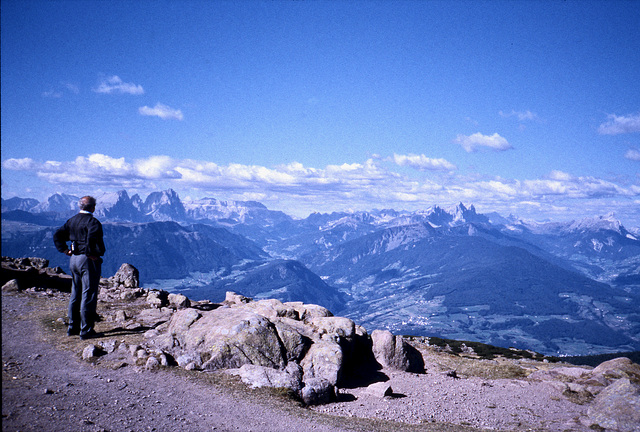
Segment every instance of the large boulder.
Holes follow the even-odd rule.
[[[210,311],[204,311],[200,314],[191,309],[184,309],[174,314],[169,325],[168,330],[178,343],[181,350],[198,354],[202,360],[202,369],[221,369],[238,368],[245,364],[259,365],[274,368],[283,368],[286,364],[283,347],[274,324],[265,317],[240,308],[220,308]]]
[[[275,299],[255,301],[229,291],[221,307],[210,309],[183,306],[173,312],[168,323],[148,332],[149,340],[157,349],[170,354],[180,366],[191,369],[217,370],[221,369],[236,370],[243,381],[253,386],[267,386],[284,387],[296,392],[305,403],[313,404],[331,400],[335,397],[335,386],[346,384],[345,379],[353,375],[348,368],[361,366],[362,361],[372,358],[370,340],[364,329],[356,326],[352,320],[334,316],[324,307],[293,302],[283,303]],[[162,318],[158,314],[149,314],[149,318]],[[367,348],[369,354],[361,352]]]
[[[602,363],[592,370],[592,375],[595,377],[601,377],[610,382],[622,378],[627,378],[632,382],[640,385],[640,365],[631,361],[628,357],[619,357]]]
[[[190,308],[179,309],[172,315],[165,332],[154,335],[154,342],[158,348],[169,351],[181,363],[194,365],[203,369],[234,369],[249,365],[281,371],[293,363],[301,367],[303,384],[312,379],[324,380],[331,386],[338,385],[343,377],[347,357],[355,352],[355,341],[367,335],[361,328],[358,335],[353,321],[347,318],[333,317],[329,311],[319,306],[295,303],[283,303],[277,300],[266,300],[254,301],[230,292],[226,297],[223,307],[207,311]],[[261,375],[270,379],[276,372],[246,367],[243,371],[245,382]],[[311,386],[306,391],[311,392]]]
[[[588,410],[588,415],[590,423],[604,429],[622,432],[638,432],[640,423],[640,385],[633,383],[627,378],[622,378],[617,380],[602,391],[598,395],[592,403]]]
[[[2,291],[5,292],[16,292],[20,290],[19,284],[17,279],[12,279],[4,284],[2,287]]]
[[[298,364],[292,362],[283,370],[275,369],[263,366],[246,364],[239,369],[238,374],[242,381],[254,387],[264,387],[285,388],[297,393],[303,388],[302,379],[302,370]]]
[[[339,383],[342,377],[344,357],[342,349],[338,343],[326,341],[316,341],[311,347],[301,363],[304,373],[305,382],[310,378],[321,378],[327,380],[330,384],[335,385]]]
[[[335,400],[336,398],[335,386],[325,379],[321,378],[311,378],[304,382],[305,384],[300,393],[303,402],[308,405],[316,405],[329,403]]]
[[[371,337],[373,344],[373,353],[377,362],[384,368],[402,371],[414,372],[419,373],[424,372],[424,362],[419,352],[401,337],[397,336],[386,330],[376,330],[372,332]]]

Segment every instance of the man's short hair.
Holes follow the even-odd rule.
[[[94,197],[90,196],[83,196],[79,201],[79,207],[81,210],[85,210],[85,211],[96,207],[96,200]]]

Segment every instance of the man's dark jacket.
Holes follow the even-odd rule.
[[[103,256],[105,252],[105,246],[103,240],[103,232],[101,223],[90,213],[78,213],[67,221],[61,228],[56,231],[53,237],[54,243],[58,251],[65,253],[69,248],[66,242],[70,241],[74,243],[73,253],[76,255]]]

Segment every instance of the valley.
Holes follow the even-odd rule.
[[[400,334],[476,341],[493,345],[533,350],[550,355],[581,355],[640,350],[640,244],[635,227],[628,230],[611,215],[564,223],[540,223],[492,214],[478,214],[473,206],[460,205],[446,210],[437,206],[417,212],[386,210],[311,215],[304,219],[295,219],[255,202],[227,202],[209,198],[183,203],[173,190],[151,193],[145,201],[124,191],[99,198],[96,216],[103,222],[107,249],[102,274],[113,274],[124,261],[139,269],[143,286],[185,293],[189,298],[219,301],[228,290],[258,299],[265,298],[321,304],[339,315],[349,317],[368,330],[385,329]],[[8,256],[39,256],[66,270],[67,259],[53,248],[52,232],[74,213],[75,197],[58,195],[43,204],[31,199],[2,201],[2,254]]]

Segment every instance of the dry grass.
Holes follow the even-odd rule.
[[[494,355],[492,360],[482,359],[477,356],[467,355],[461,355],[444,351],[439,347],[430,345],[416,338],[409,341],[423,356],[426,368],[435,368],[441,371],[447,371],[454,370],[459,376],[476,377],[487,379],[517,379],[526,377],[529,371],[518,364],[516,360],[509,359]]]

